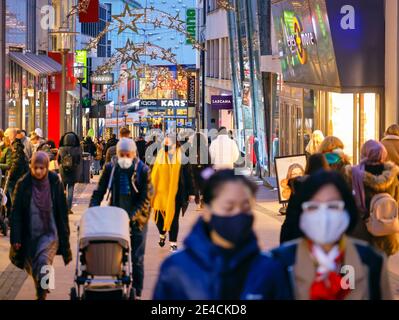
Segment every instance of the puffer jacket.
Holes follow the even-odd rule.
[[[280,300],[291,299],[291,294],[289,290],[290,285],[284,269],[278,262],[260,252],[255,235],[245,244],[234,250],[226,250],[214,245],[209,236],[209,226],[200,218],[185,242],[185,248],[167,258],[161,267],[153,298],[157,300],[236,300],[240,299],[265,300]]]
[[[399,203],[399,181],[398,177],[399,171],[399,167],[390,161],[383,164],[383,171],[379,174],[374,174],[366,171],[363,178],[365,190],[366,204],[367,209],[370,210],[370,202],[374,195],[382,193],[388,193]],[[365,220],[369,217],[369,213],[359,219],[358,224],[353,232],[352,236],[366,241],[383,251],[388,255],[391,255],[399,251],[399,234],[395,234],[382,237],[373,237],[368,231],[365,225]],[[345,175],[351,188],[352,186],[352,166],[345,166]]]

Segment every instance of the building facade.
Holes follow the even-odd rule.
[[[263,150],[261,157],[265,177],[275,175],[274,157],[303,154],[312,132],[317,129],[322,130],[325,135],[337,135],[345,144],[345,152],[355,164],[359,162],[361,145],[369,139],[381,139],[386,126],[398,121],[398,1],[354,1],[329,0],[295,1],[288,0],[244,1],[231,1],[236,10],[229,11],[229,24],[233,65],[237,67],[232,72],[235,95],[234,108],[238,118],[237,128],[245,128],[241,140],[253,132],[261,142]]]

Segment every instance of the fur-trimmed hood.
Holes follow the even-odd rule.
[[[364,184],[366,187],[378,193],[384,192],[393,185],[392,184],[397,182],[397,178],[399,173],[399,167],[392,162],[384,162],[384,168],[383,172],[379,175],[375,175],[366,171],[363,178]],[[346,166],[345,170],[348,177],[352,178],[352,166]]]

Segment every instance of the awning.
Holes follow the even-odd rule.
[[[74,89],[75,90],[69,91],[66,92],[74,98],[74,99],[79,100],[80,98],[80,88],[79,86]],[[82,93],[83,97],[87,96],[89,93],[88,89],[87,89],[84,87],[82,87]]]
[[[62,72],[62,66],[57,62],[49,57],[45,55],[38,55],[31,53],[13,52],[9,52],[9,58],[16,63],[33,75],[36,76],[47,76],[53,74]]]

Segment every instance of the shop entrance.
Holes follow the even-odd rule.
[[[303,153],[303,136],[302,132],[303,124],[303,111],[302,104],[298,101],[292,99],[282,98],[280,102],[281,126],[280,149],[281,147],[280,154],[285,155],[293,155]]]

